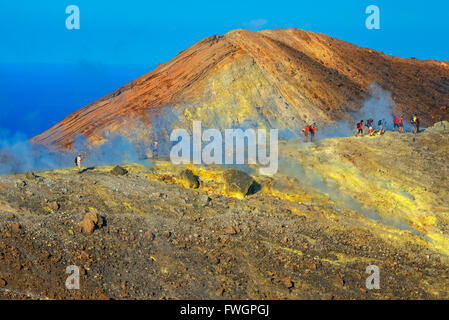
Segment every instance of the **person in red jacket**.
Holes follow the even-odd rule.
[[[317,130],[316,123],[313,124],[309,126],[309,130],[311,135],[311,142],[313,142],[316,130]]]
[[[400,121],[398,117],[396,116],[394,119],[394,124],[393,133],[397,127],[398,131],[399,133],[400,131],[399,121]]]
[[[303,128],[302,132],[304,135],[304,142],[307,142],[308,141],[309,127],[307,124],[304,129]]]
[[[399,129],[398,129],[400,133],[403,133],[404,131],[404,118],[402,115],[401,118],[399,120]]]
[[[357,125],[358,132],[357,135],[361,134],[359,135],[363,136],[363,122],[365,121],[361,120]]]

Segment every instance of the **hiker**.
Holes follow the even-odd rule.
[[[158,158],[158,142],[156,141],[154,141],[152,145],[152,154],[153,158]]]
[[[420,120],[419,116],[415,113],[416,114],[412,117],[411,122],[412,126],[413,124],[413,133],[419,133],[420,121]]]
[[[394,118],[394,122],[393,133],[397,127],[398,131],[399,133],[400,131],[399,121],[400,121],[398,117],[397,116]]]
[[[404,118],[402,115],[401,118],[399,120],[399,127],[398,129],[400,133],[403,133],[404,131]]]
[[[363,122],[365,121],[361,120],[357,125],[358,132],[357,135],[361,134],[359,135],[363,136]]]
[[[386,121],[384,120],[380,120],[378,121],[379,131],[379,135],[382,135],[384,133],[384,129],[383,128],[386,123]]]
[[[419,116],[415,114],[416,120],[415,119],[417,129],[417,133],[421,132],[420,131],[420,120]]]
[[[314,134],[315,133],[319,130],[318,129],[316,122],[315,121],[312,125],[314,130]]]
[[[309,126],[309,131],[311,135],[311,142],[313,142],[316,130],[317,130],[316,123],[313,124]]]
[[[374,134],[374,130],[373,126],[374,120],[372,119],[368,119],[365,124],[366,128],[367,127],[369,135],[372,136]]]
[[[302,132],[304,135],[304,142],[307,142],[308,140],[309,127],[307,124],[304,129],[303,128]]]
[[[78,169],[78,174],[82,173],[81,172],[81,168],[82,162],[85,158],[85,156],[82,156],[80,153],[75,159],[75,164],[77,165]]]

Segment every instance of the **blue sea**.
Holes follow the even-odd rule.
[[[96,100],[133,80],[138,77],[154,69],[155,66],[143,65],[94,65],[87,63],[81,62],[75,64],[44,64],[0,63],[0,131],[9,136],[19,134],[26,138],[30,138],[48,129],[71,113]]]

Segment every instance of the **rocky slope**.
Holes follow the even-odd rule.
[[[347,113],[358,109],[369,95],[369,86],[374,82],[392,93],[396,111],[402,113],[407,117],[413,112],[419,112],[426,126],[442,119],[449,119],[449,63],[430,60],[425,61],[393,57],[377,51],[360,47],[325,35],[294,29],[279,29],[257,32],[236,30],[220,36],[209,37],[180,53],[172,60],[159,66],[153,71],[74,113],[47,131],[32,140],[38,143],[70,147],[78,134],[86,135],[94,143],[103,141],[109,133],[118,133],[141,141],[166,140],[170,129],[177,126],[191,128],[191,120],[202,120],[205,127],[226,128],[231,125],[275,127],[281,129],[288,128],[296,132],[307,122],[319,122],[322,126],[345,117]]]
[[[281,143],[281,171],[273,177],[258,176],[256,168],[245,168],[250,175],[236,175],[224,167],[175,166],[165,160],[154,161],[152,168],[134,165],[126,167],[126,171],[110,167],[88,168],[79,176],[74,169],[0,176],[0,297],[27,299],[67,298],[160,299],[381,299],[448,299],[449,233],[448,177],[449,173],[449,123],[441,123],[419,135],[388,133],[382,136],[326,139],[310,145],[292,141]],[[81,290],[65,290],[65,267],[76,264],[81,270]],[[366,290],[366,267],[377,264],[381,271],[380,290]],[[88,229],[91,216],[96,222]],[[246,195],[235,192],[240,187]],[[82,220],[84,232],[79,228]]]

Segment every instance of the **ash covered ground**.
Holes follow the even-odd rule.
[[[449,293],[449,230],[449,193],[449,125],[442,123],[418,135],[393,133],[372,137],[333,138],[307,144],[291,141],[280,144],[281,171],[273,177],[259,176],[256,169],[246,174],[216,166],[175,166],[166,160],[154,161],[152,168],[135,165],[122,166],[125,171],[106,166],[86,168],[81,175],[74,169],[68,169],[0,176],[0,298],[5,299],[449,299]],[[66,266],[77,265],[81,270],[80,290],[66,290]],[[365,269],[370,265],[377,265],[381,271],[380,290],[367,290]]]

